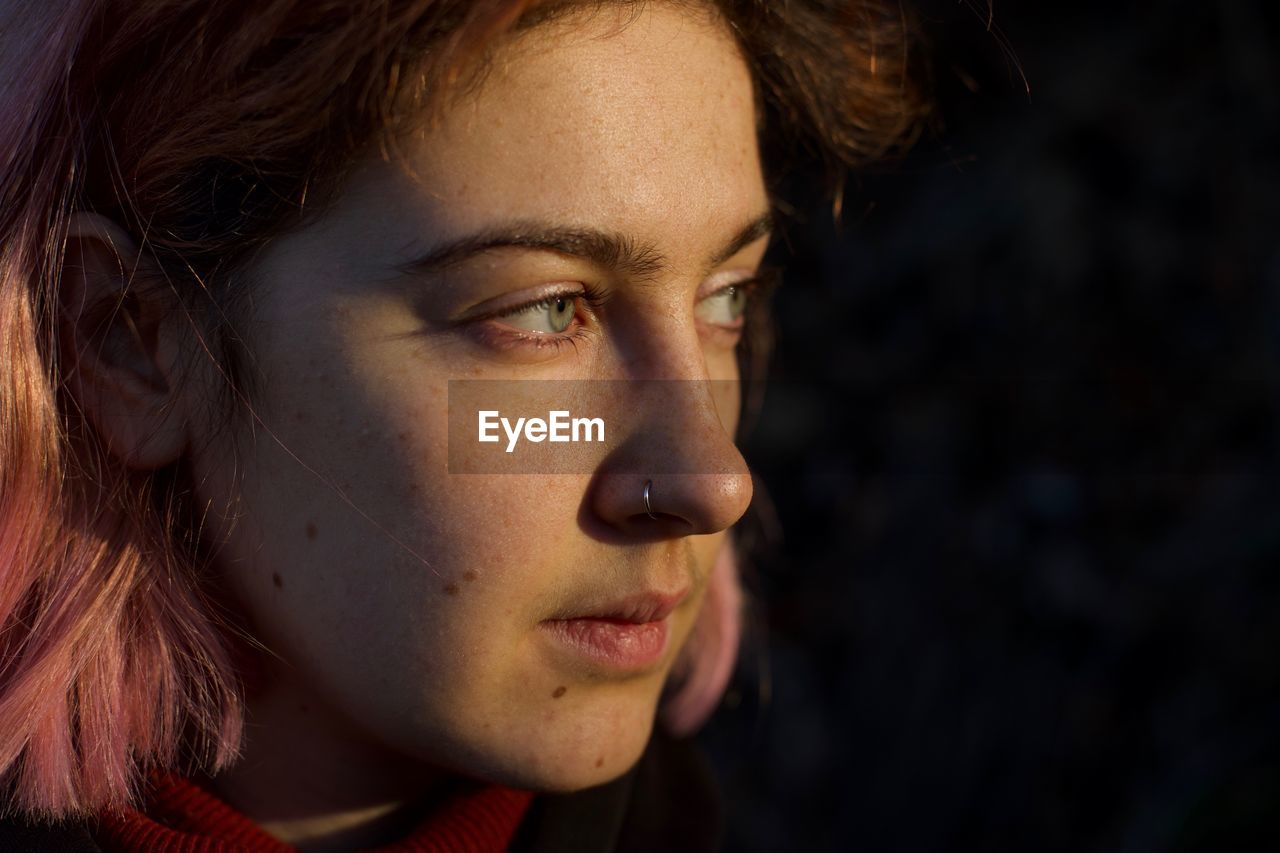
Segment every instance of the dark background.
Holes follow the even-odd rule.
[[[780,342],[767,404],[747,454],[764,488],[752,529],[770,534],[746,571],[756,619],[725,705],[700,737],[713,758],[729,803],[729,850],[985,850],[1154,851],[1280,849],[1280,481],[1276,481],[1280,388],[1280,4],[1267,0],[1184,3],[996,2],[989,31],[986,3],[916,2],[933,72],[938,116],[909,158],[851,182],[838,229],[815,185],[798,180],[784,192],[800,212],[772,257],[789,269],[775,306]]]

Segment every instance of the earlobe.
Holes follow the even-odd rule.
[[[186,450],[188,435],[185,411],[179,396],[177,339],[173,333],[176,303],[154,266],[123,227],[96,213],[75,213],[70,220],[58,292],[60,351],[68,389],[111,453],[131,468],[149,470],[175,462]]]

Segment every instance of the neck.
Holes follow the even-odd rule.
[[[283,678],[273,678],[249,700],[242,757],[229,769],[202,783],[274,837],[307,853],[326,853],[387,844],[409,833],[419,818],[448,792],[450,777],[425,764],[409,760],[357,731],[355,727]]]

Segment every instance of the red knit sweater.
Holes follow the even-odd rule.
[[[144,811],[102,812],[94,838],[108,853],[291,853],[297,849],[272,837],[237,810],[189,780],[175,774],[159,774],[152,777],[153,785]],[[467,785],[423,821],[406,838],[389,845],[370,849],[379,853],[433,853],[437,851],[502,851],[507,848],[533,797],[532,793],[499,785]]]

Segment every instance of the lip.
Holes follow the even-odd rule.
[[[573,607],[565,615],[557,617],[560,621],[580,619],[595,619],[638,624],[661,621],[671,614],[688,595],[690,589],[686,587],[675,593],[664,593],[656,591],[647,591],[615,599]]]
[[[576,608],[566,617],[544,620],[538,626],[557,650],[578,665],[585,664],[589,669],[622,675],[633,675],[654,669],[664,658],[670,644],[670,616],[689,593],[688,587],[678,593],[668,594],[650,591],[598,604],[590,604]]]

